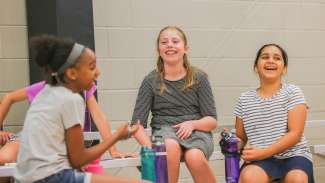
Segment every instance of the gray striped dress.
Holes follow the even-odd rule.
[[[197,70],[194,79],[195,79],[195,83],[191,90],[182,91],[185,82],[185,78],[175,81],[164,80],[167,89],[161,95],[159,81],[157,77],[157,72],[153,71],[146,76],[140,86],[133,114],[132,119],[132,123],[134,123],[138,120],[140,120],[142,125],[146,128],[148,120],[149,113],[151,110],[152,116],[150,125],[154,136],[158,135],[163,137],[164,139],[169,138],[175,139],[183,148],[188,149],[196,148],[201,150],[205,155],[207,159],[209,158],[212,153],[214,148],[212,132],[193,131],[190,137],[182,140],[176,136],[176,129],[172,128],[172,126],[189,120],[197,120],[206,116],[210,116],[217,119],[215,104],[210,84],[205,74]]]
[[[248,144],[261,148],[266,148],[274,143],[288,132],[288,111],[299,104],[306,104],[304,96],[300,88],[294,85],[288,84],[283,84],[280,90],[270,98],[266,99],[259,96],[256,90],[252,90],[244,93],[240,96],[237,104],[235,108],[234,114],[242,120],[248,140]],[[304,134],[298,143],[280,154],[275,155],[276,158],[282,159],[297,156],[302,156],[312,161],[312,156],[305,137]]]

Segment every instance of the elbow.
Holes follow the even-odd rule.
[[[72,168],[75,169],[81,169],[83,165],[81,161],[77,160],[81,158],[70,158],[70,163]]]
[[[292,132],[292,138],[293,144],[295,144],[299,143],[302,136],[302,132]]]
[[[210,117],[212,118],[211,122],[212,120],[211,126],[212,130],[214,130],[218,128],[218,123],[217,119],[213,118],[215,117]]]
[[[13,98],[11,94],[9,93],[5,95],[2,100],[1,103],[6,103],[10,105],[13,103]]]

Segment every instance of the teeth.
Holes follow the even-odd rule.
[[[170,51],[166,51],[166,53],[167,55],[174,54],[177,52],[172,50]]]

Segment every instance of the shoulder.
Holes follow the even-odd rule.
[[[200,87],[205,87],[210,85],[210,84],[207,73],[206,73],[202,70],[196,67],[193,67],[193,73],[194,85],[197,85],[198,87],[202,86]]]
[[[285,90],[290,91],[301,90],[300,87],[297,86],[293,84],[284,84],[284,89],[287,89]]]
[[[196,67],[192,67],[194,75],[195,80],[200,81],[204,80],[208,80],[208,74],[202,70]]]
[[[289,95],[296,94],[298,93],[301,94],[303,93],[301,89],[299,89],[301,88],[293,84],[284,84],[283,88],[283,92],[284,92]]]
[[[256,95],[256,90],[254,89],[252,89],[241,93],[239,97],[238,98],[239,101],[244,101],[246,100],[255,99]]]
[[[35,93],[35,94],[39,92],[40,91],[45,87],[46,83],[45,81],[41,81],[39,82],[38,82],[26,87],[27,92]]]
[[[156,79],[158,74],[156,70],[153,70],[147,74],[144,78],[144,80],[152,80]]]
[[[89,97],[93,96],[97,89],[97,87],[95,83],[93,83],[91,88],[90,89],[86,91],[86,99],[91,98]]]
[[[61,97],[62,105],[69,104],[82,104],[84,103],[84,99],[82,97],[79,93],[75,93],[68,89],[62,86],[46,86],[49,87],[55,94],[56,98],[60,99]]]
[[[157,83],[158,75],[158,74],[156,70],[153,70],[145,76],[142,82],[142,84],[146,84],[153,85],[156,81]]]
[[[241,97],[245,97],[243,98],[255,96],[256,94],[256,89],[252,89],[241,93],[240,96]]]

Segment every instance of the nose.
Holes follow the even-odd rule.
[[[100,74],[100,71],[98,67],[96,67],[96,71],[95,74],[96,80],[97,78]]]
[[[171,41],[168,41],[167,46],[168,48],[169,46],[169,48],[173,46]]]
[[[275,63],[275,59],[271,57],[268,59],[267,58],[267,63],[271,63],[271,64]]]

